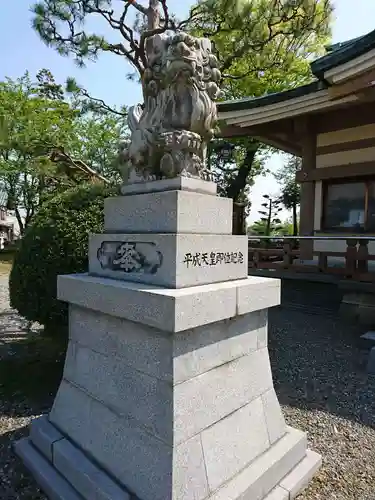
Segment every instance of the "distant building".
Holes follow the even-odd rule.
[[[15,216],[11,214],[7,207],[7,195],[4,191],[0,191],[0,249],[2,249],[9,243],[15,240],[19,235],[19,229],[17,220]]]

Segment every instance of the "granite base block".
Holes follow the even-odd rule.
[[[306,457],[306,446],[307,442],[305,433],[288,427],[287,433],[271,447],[232,478],[216,491],[212,492],[207,500],[264,500],[267,496],[282,480],[291,471]]]
[[[172,335],[156,330],[151,327],[80,307],[70,305],[70,324],[69,335],[72,342],[80,346],[86,347],[94,352],[118,361],[125,367],[131,368],[136,372],[151,376],[159,380],[178,384],[255,351],[266,347],[267,310],[256,311],[207,325],[182,331]]]
[[[157,328],[165,332],[176,333],[249,313],[266,309],[280,304],[280,281],[276,279],[253,277],[241,280],[210,284],[180,289],[168,289],[155,286],[128,282],[99,277],[90,276],[86,274],[58,276],[58,298],[62,301],[116,317]]]
[[[306,449],[306,434],[288,427],[286,434],[271,447],[219,488],[208,482],[204,472],[204,459],[199,435],[177,448],[173,461],[175,468],[170,492],[165,494],[162,500],[229,500],[292,500],[304,489],[321,464],[321,456]],[[70,439],[65,438],[52,443],[53,455],[52,461],[48,460],[35,446],[31,438],[23,438],[15,444],[15,451],[35,478],[39,485],[51,500],[140,500],[156,498],[148,496],[142,497],[133,494],[114,480],[106,471],[73,444]],[[45,417],[41,417],[44,429],[49,424],[48,435],[52,436],[58,431]],[[39,425],[37,418],[32,425]]]
[[[306,488],[309,482],[321,466],[322,460],[320,455],[308,449],[305,458],[295,466],[293,470],[263,499],[266,500],[293,500]]]
[[[18,444],[19,453],[44,489],[59,500],[128,500],[130,492],[141,500],[265,500],[266,495],[287,492],[289,500],[316,468],[318,461],[308,460],[306,434],[287,427],[274,390],[267,346],[267,308],[280,303],[280,281],[258,277],[180,289],[170,289],[84,275],[59,277],[58,296],[70,303],[69,343],[63,377],[50,414],[33,422],[29,439]],[[76,496],[64,497],[60,490]],[[38,455],[35,460],[28,458],[30,454]]]
[[[30,437],[22,439],[15,444],[15,451],[22,459],[44,491],[53,499],[76,500],[130,500],[130,494],[116,482],[101,468],[79,449],[66,437],[56,440],[56,436],[62,434],[49,420],[45,415],[34,420],[31,424]],[[44,443],[49,445],[48,448],[39,449],[41,435],[44,435]],[[48,449],[47,455],[43,452]],[[53,451],[51,456],[49,450]]]
[[[93,275],[178,289],[212,283],[224,282],[247,278],[248,264],[248,240],[246,236],[226,235],[152,234],[98,234],[90,236],[89,247],[89,273]]]
[[[153,181],[136,183],[123,185],[121,188],[122,195],[129,196],[139,194],[168,191],[174,191],[178,190],[183,191],[187,191],[201,193],[215,196],[217,193],[217,187],[216,183],[195,178],[183,177],[178,177],[176,178],[165,179]]]
[[[233,201],[226,198],[186,191],[164,191],[137,195],[107,198],[104,203],[104,231],[110,233],[174,233],[231,235],[233,222]]]

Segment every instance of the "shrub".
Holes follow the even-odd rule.
[[[109,196],[115,194],[115,189],[97,184],[84,184],[56,196],[41,206],[31,225],[26,231],[14,260],[13,267],[10,276],[10,296],[11,306],[29,321],[36,321],[45,326],[47,331],[68,324],[67,305],[56,299],[57,285],[57,275],[64,274],[86,272],[88,267],[88,237],[90,233],[100,233],[103,229],[103,213],[104,199]]]

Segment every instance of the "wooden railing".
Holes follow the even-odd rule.
[[[375,265],[371,266],[370,262],[375,262],[375,255],[370,255],[368,245],[369,241],[375,241],[375,237],[355,236],[326,236],[276,237],[249,236],[249,270],[280,270],[307,273],[321,273],[341,276],[345,278],[361,281],[375,282]],[[344,252],[332,251],[313,251],[316,262],[306,261],[300,261],[300,255],[299,244],[301,240],[328,241],[338,240],[346,242],[346,248]],[[331,258],[341,258],[332,264]],[[257,241],[259,246],[254,245]]]

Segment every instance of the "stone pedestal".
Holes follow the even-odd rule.
[[[215,184],[184,179],[141,185],[142,194],[136,194],[137,186],[131,186],[132,193],[105,201],[105,233],[90,238],[89,274],[58,277],[59,299],[70,303],[70,337],[63,378],[50,414],[33,421],[29,437],[16,443],[16,450],[46,492],[54,499],[119,500],[281,500],[293,498],[306,484],[320,464],[320,456],[307,450],[305,433],[286,426],[273,386],[267,347],[267,309],[280,303],[279,280],[247,276],[247,237],[232,236],[232,201],[215,197]]]

